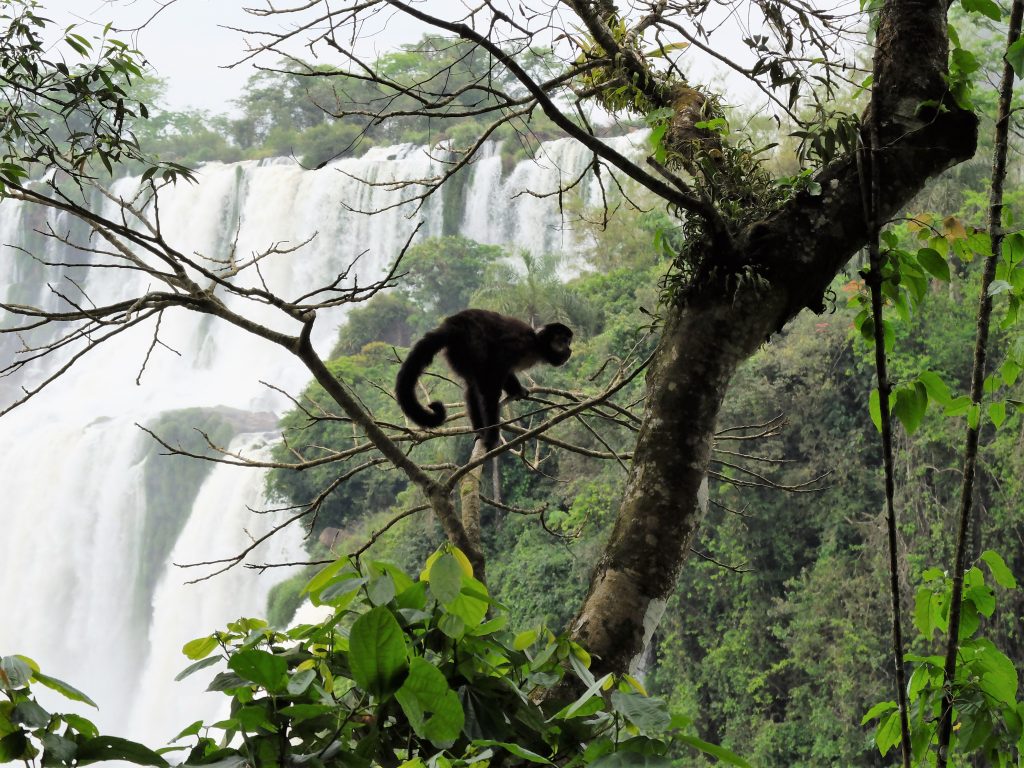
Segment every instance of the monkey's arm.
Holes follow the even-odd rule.
[[[523,387],[514,373],[509,373],[504,382],[502,388],[509,398],[514,399],[519,399],[527,396],[527,390]]]

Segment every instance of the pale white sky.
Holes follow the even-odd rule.
[[[143,52],[157,73],[168,80],[167,106],[172,109],[182,109],[189,106],[226,113],[253,71],[249,63],[227,68],[242,57],[246,48],[245,36],[225,27],[275,29],[274,23],[245,14],[243,7],[264,6],[259,0],[153,0],[41,0],[46,16],[62,29],[71,22],[83,25],[79,31],[87,36],[101,25],[111,21],[119,29],[137,28],[159,11],[157,16],[134,37],[119,35]],[[375,39],[375,46],[382,49],[417,39],[420,33],[406,19],[393,18]],[[310,58],[308,50],[296,49],[295,54]],[[263,60],[268,66],[276,61]]]
[[[117,29],[136,29],[156,14],[150,23],[128,39],[146,55],[157,74],[168,82],[167,107],[178,110],[188,107],[196,107],[217,113],[232,112],[232,103],[253,71],[250,62],[229,68],[243,57],[246,50],[246,36],[229,28],[283,29],[283,20],[255,18],[244,11],[244,7],[267,7],[268,0],[40,0],[48,15],[61,29],[69,23],[79,23],[83,34],[89,35],[90,26],[112,22]],[[374,55],[420,38],[424,29],[401,13],[378,16],[379,29],[361,29],[361,36],[370,41],[359,54],[372,59]],[[704,79],[722,71],[719,66],[701,62],[696,50],[686,57],[688,65],[705,74]],[[450,11],[452,6],[461,6],[468,0],[418,0],[426,11]],[[750,54],[738,41],[727,38],[717,43],[741,61]],[[855,0],[819,0],[817,5],[847,12],[855,6]],[[305,40],[297,38],[292,54],[311,60],[310,50],[301,47]],[[761,100],[748,84],[742,82],[739,93]],[[268,66],[278,63],[273,58],[261,62]]]

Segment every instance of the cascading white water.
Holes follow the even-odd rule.
[[[184,584],[180,573],[167,573],[156,588],[142,677],[138,685],[138,700],[146,704],[132,712],[128,730],[150,744],[164,743],[187,724],[201,718],[209,723],[227,716],[227,699],[222,695],[203,695],[210,674],[195,674],[174,685],[174,695],[167,695],[167,685],[189,662],[180,655],[181,646],[195,637],[197,628],[209,631],[241,616],[262,617],[266,610],[266,585],[250,571],[235,569],[216,576],[216,581],[197,599],[195,585]],[[252,514],[249,510],[263,507],[262,491],[263,471],[254,476],[244,468],[221,465],[204,482],[188,519],[170,555],[171,562],[192,562],[214,560],[245,545],[238,534],[245,530],[255,538],[267,533],[276,519]],[[302,556],[302,530],[292,525],[259,546],[252,555],[261,562],[286,562]],[[230,449],[269,459],[269,451],[258,450],[267,443],[263,436],[246,436],[234,440]],[[281,572],[290,575],[290,568]]]
[[[0,625],[0,655],[23,653],[35,658],[45,670],[88,692],[102,707],[95,719],[106,732],[142,739],[157,747],[189,722],[216,710],[218,697],[171,680],[188,662],[178,651],[185,640],[206,634],[242,613],[262,614],[268,588],[286,575],[281,568],[259,576],[242,568],[194,586],[181,586],[190,576],[170,564],[234,555],[277,520],[246,511],[261,506],[262,473],[218,465],[208,474],[170,540],[153,542],[153,530],[163,530],[154,499],[147,498],[146,474],[169,458],[152,455],[152,440],[137,428],[191,406],[282,413],[290,404],[259,380],[297,393],[309,376],[290,354],[216,319],[179,310],[163,317],[159,339],[179,354],[157,346],[135,385],[152,341],[152,328],[134,328],[86,357],[59,382],[0,420],[0,579],[6,594],[5,616]],[[375,148],[362,158],[345,160],[313,172],[284,161],[205,165],[196,185],[180,184],[160,195],[160,223],[167,240],[182,253],[224,258],[233,248],[240,259],[275,244],[293,246],[317,235],[305,248],[261,262],[261,278],[280,295],[293,298],[334,279],[358,255],[362,255],[353,276],[363,285],[382,276],[421,218],[420,238],[443,232],[443,196],[434,194],[418,212],[408,205],[371,216],[351,212],[379,210],[397,200],[393,190],[361,183],[428,178],[440,169],[422,147]],[[592,157],[577,144],[564,139],[544,145],[536,162],[522,162],[504,177],[496,151],[481,159],[469,172],[460,232],[473,240],[541,251],[575,251],[579,238],[563,226],[556,197],[515,196],[526,189],[543,194],[579,176]],[[141,294],[148,280],[140,274],[74,267],[46,270],[19,247],[57,263],[98,260],[31,232],[43,226],[42,214],[8,199],[0,207],[0,293],[7,302],[56,306],[51,287],[80,297],[67,275],[96,303]],[[53,371],[68,357],[43,360],[0,382],[0,410]],[[258,560],[302,559],[299,531],[279,537]],[[342,313],[320,315],[313,342],[322,353],[329,349]],[[263,305],[244,307],[251,318],[296,333]],[[10,336],[0,339],[0,367],[8,364],[17,346]],[[116,182],[113,192],[130,199],[139,181],[130,177]],[[72,225],[65,216],[50,216],[49,225],[62,234]],[[642,138],[611,139],[625,153]],[[251,448],[253,436],[240,435],[233,445]],[[115,215],[114,203],[105,202],[105,213]],[[594,203],[594,182],[584,188]],[[0,325],[14,322],[0,313]]]

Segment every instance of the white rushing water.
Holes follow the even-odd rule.
[[[155,472],[176,481],[175,469],[151,463],[182,460],[154,455],[151,439],[137,428],[183,408],[228,406],[237,412],[284,412],[290,404],[259,380],[298,393],[309,377],[293,357],[216,319],[175,310],[163,317],[159,339],[177,353],[157,346],[136,383],[152,340],[152,327],[132,329],[83,359],[59,382],[0,420],[0,579],[6,608],[0,624],[0,655],[23,653],[36,659],[44,670],[86,691],[100,706],[100,713],[86,712],[106,731],[159,746],[194,719],[217,716],[220,694],[201,694],[209,675],[177,684],[172,677],[187,664],[180,645],[242,615],[264,615],[267,590],[289,572],[278,568],[262,575],[240,568],[193,586],[182,583],[195,575],[172,565],[234,555],[279,520],[247,511],[264,506],[262,473],[218,464],[202,481],[172,540],[153,540],[164,522],[145,480]],[[353,275],[362,285],[382,276],[419,220],[422,237],[442,234],[443,195],[433,195],[417,214],[410,205],[369,216],[350,211],[380,209],[396,199],[386,188],[359,182],[428,177],[439,170],[422,147],[373,148],[364,158],[343,161],[315,172],[284,161],[204,165],[196,185],[181,184],[161,195],[160,220],[166,239],[182,253],[222,258],[234,247],[240,258],[274,244],[294,245],[316,235],[304,249],[261,262],[261,275],[271,289],[292,298],[333,280],[356,255],[363,254]],[[580,239],[560,216],[557,197],[516,196],[520,191],[549,192],[580,175],[592,157],[565,139],[544,145],[537,162],[522,162],[505,175],[496,151],[474,164],[466,178],[465,210],[456,212],[461,233],[476,240],[540,251],[573,252]],[[140,294],[147,286],[142,276],[121,271],[41,266],[25,250],[53,263],[94,259],[31,232],[43,226],[43,215],[9,199],[0,203],[0,297],[7,302],[56,306],[54,289],[79,298],[79,287],[96,304]],[[0,410],[67,360],[66,356],[40,361],[15,376],[0,379]],[[269,562],[302,559],[301,530],[278,536],[251,558]],[[329,352],[341,315],[319,317],[314,343],[322,354]],[[10,364],[18,339],[0,337],[0,367]],[[267,435],[240,434],[232,447],[252,451]],[[139,180],[128,178],[115,184],[115,193],[130,198]],[[270,322],[265,306],[245,308],[254,320]],[[63,234],[71,224],[65,217],[51,217],[48,224]],[[593,181],[584,188],[592,200],[598,194]],[[264,417],[244,430],[268,428]],[[629,138],[613,140],[626,152]]]

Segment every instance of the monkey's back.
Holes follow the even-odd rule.
[[[444,320],[439,328],[447,337],[445,355],[453,371],[464,378],[477,378],[482,374],[491,375],[500,381],[511,371],[525,363],[529,366],[535,358],[535,333],[531,326],[518,319],[487,310],[477,309],[468,309],[450,316]]]

